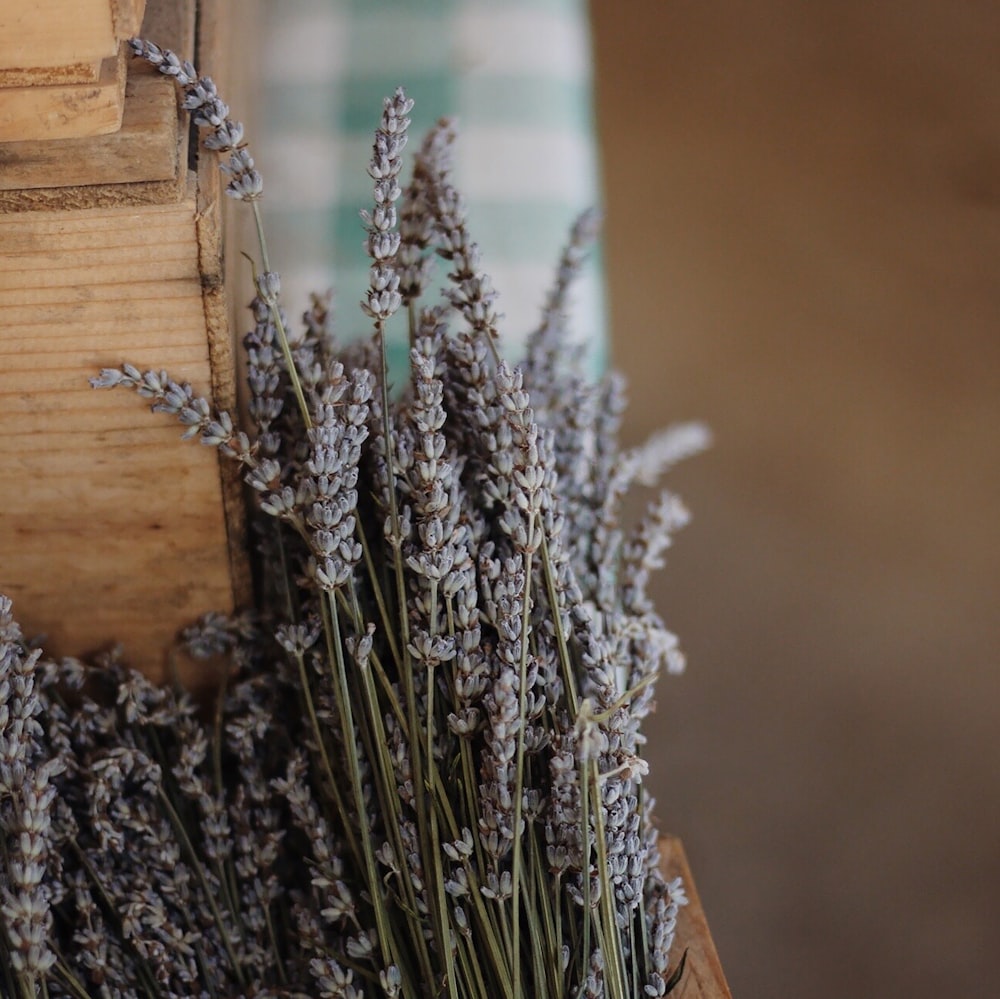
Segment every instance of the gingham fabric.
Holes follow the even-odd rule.
[[[371,190],[366,168],[384,97],[402,83],[414,101],[411,148],[439,116],[457,116],[456,185],[467,201],[470,231],[482,249],[482,264],[499,294],[504,352],[512,358],[536,322],[574,216],[597,202],[597,166],[592,115],[590,42],[584,0],[270,0],[265,4],[262,135],[255,151],[265,179],[264,207],[272,266],[281,272],[285,303],[295,317],[305,308],[309,292],[333,288],[336,329],[343,336],[368,329],[357,306],[369,279],[358,210],[370,206]],[[602,368],[605,360],[603,294],[596,253],[573,294],[571,330],[592,373]],[[405,322],[392,325],[397,364],[405,360]]]

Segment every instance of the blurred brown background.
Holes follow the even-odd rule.
[[[1000,7],[993,3],[876,2],[593,0],[592,10],[607,215],[607,255],[615,361],[631,380],[630,441],[669,421],[700,416],[712,424],[717,446],[673,475],[696,517],[674,549],[657,596],[690,657],[687,675],[662,684],[652,738],[653,780],[664,825],[684,837],[727,974],[737,998],[1000,995],[1000,680],[998,674],[1000,568],[1000,293],[994,274],[1000,254]]]

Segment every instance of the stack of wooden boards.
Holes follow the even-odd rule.
[[[56,138],[25,131],[0,144],[0,486],[0,592],[8,594],[27,633],[45,635],[49,653],[80,655],[120,641],[128,660],[150,675],[162,677],[177,630],[211,608],[227,612],[250,597],[239,477],[210,449],[180,442],[177,421],[148,413],[134,392],[91,390],[88,379],[100,369],[128,361],[142,368],[162,368],[227,409],[235,406],[234,362],[223,271],[222,198],[216,157],[195,150],[173,81],[144,65],[115,56],[127,70],[120,127]],[[148,4],[101,0],[104,18],[116,38],[133,32],[144,5],[143,35],[184,55],[194,53],[197,26],[198,61],[225,84],[222,0],[149,0]],[[6,4],[0,16],[3,60],[12,63],[10,30],[13,16]],[[64,86],[41,74],[38,92]],[[17,36],[27,42],[51,35],[50,31]],[[0,88],[0,120],[5,121],[5,92]],[[96,65],[81,58],[79,70]]]
[[[87,137],[118,131],[122,122],[127,71],[125,40],[140,31],[146,0],[6,0],[0,7],[0,142],[34,139]]]

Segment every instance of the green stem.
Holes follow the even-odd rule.
[[[591,853],[590,830],[589,785],[586,762],[581,760],[580,765],[580,783],[582,838],[582,861],[583,875],[582,892],[584,901],[583,910],[583,946],[581,956],[581,968],[580,983],[584,982],[587,976],[590,958],[590,940],[592,915],[590,881],[590,857]]]
[[[510,942],[505,925],[498,914],[493,918],[499,907],[495,905],[488,906],[481,893],[479,874],[486,869],[478,836],[474,836],[479,865],[475,865],[466,857],[463,864],[469,885],[469,895],[484,936],[487,949],[494,964],[495,973],[502,982],[505,995],[510,995],[512,990],[509,963],[505,955],[509,953]],[[460,837],[461,831],[451,806],[445,786],[436,767],[431,775],[437,804],[446,822],[448,833],[454,840]],[[478,814],[477,810],[469,814]]]
[[[514,836],[512,867],[512,930],[513,958],[512,973],[517,997],[521,995],[520,972],[520,904],[522,821],[524,774],[524,742],[526,719],[528,640],[530,624],[532,567],[533,552],[529,550],[524,557],[525,584],[522,610],[518,700],[518,722],[515,765],[514,814],[513,826]],[[534,530],[534,513],[528,520],[527,532],[530,540]]]
[[[598,764],[597,759],[590,759],[588,769],[588,778],[592,785],[591,790],[594,797],[595,836],[599,878],[602,887],[599,905],[603,916],[605,943],[603,949],[608,968],[606,979],[609,989],[610,999],[626,999],[627,989],[620,935],[615,918],[613,889],[608,874],[607,850]]]
[[[340,793],[338,782],[335,778],[315,709],[304,656],[298,652],[295,656],[298,666],[300,682],[314,737],[317,743],[325,777],[335,804],[348,846],[357,864],[361,865],[361,855],[349,818],[347,810]],[[345,733],[345,739],[349,738]]]
[[[213,719],[212,769],[216,795],[224,803],[224,786],[222,768],[222,754],[224,715],[224,708],[228,682],[228,672],[223,675],[216,698]],[[225,887],[231,902],[230,907],[234,917],[241,927],[245,929],[239,909],[239,895],[235,868],[231,852],[226,856],[224,873],[220,870],[220,881]]]
[[[390,522],[392,535],[391,544],[396,581],[397,619],[401,632],[402,669],[401,674],[409,725],[409,738],[418,834],[422,866],[426,872],[434,856],[431,831],[428,816],[427,790],[424,777],[424,763],[419,737],[420,729],[413,678],[413,664],[409,649],[409,633],[408,606],[402,560],[400,522],[396,493],[388,380],[388,362],[386,337],[383,320],[377,320],[375,324],[376,336],[380,349],[382,415]]]
[[[216,902],[214,892],[208,882],[206,875],[188,835],[183,823],[166,793],[160,788],[157,792],[158,798],[179,839],[200,884],[213,918],[216,923],[220,936],[235,975],[240,985],[246,987],[246,981]]]
[[[431,809],[430,817],[432,842],[436,851],[433,855],[434,870],[432,878],[436,888],[435,902],[438,913],[440,946],[445,960],[445,976],[449,996],[453,999],[458,999],[459,995],[454,963],[454,956],[451,944],[451,935],[449,913],[444,885],[444,878],[441,863],[437,814],[435,810]]]
[[[287,978],[273,922],[270,905],[264,907],[264,914],[269,940],[272,950],[280,984],[283,985],[287,984]]]
[[[85,987],[79,980],[72,970],[61,956],[57,956],[56,963],[56,968],[61,977],[63,985],[81,999],[90,999]]]
[[[549,554],[546,533],[544,528],[541,532],[541,545],[542,561],[550,609],[550,618],[555,631],[564,686],[569,705],[571,718],[575,721],[578,711],[579,695],[566,635],[563,630],[558,593],[556,586],[555,570]]]
[[[334,668],[334,678],[338,692],[338,704],[345,751],[352,788],[365,869],[375,916],[379,947],[385,966],[401,961],[385,908],[375,861],[375,857],[360,778],[360,769],[354,737],[354,721],[343,653],[342,639],[336,600],[332,592],[326,590],[324,625],[330,624],[326,631],[331,664]]]
[[[559,976],[563,978],[568,974],[568,964],[565,973],[562,966],[563,959],[562,954],[563,946],[562,931],[563,927],[562,898],[561,888],[562,872],[557,872],[552,884],[552,904],[555,915],[555,926],[553,962]]]
[[[465,987],[462,991],[463,995],[469,994],[474,995],[480,999],[491,999],[490,993],[487,989],[479,964],[478,956],[472,950],[468,940],[463,935],[457,953]]]
[[[359,515],[356,519],[356,534],[361,545],[366,567],[382,623],[382,632],[388,643],[398,670],[401,662],[399,649],[396,639],[394,623],[390,619],[384,595],[376,571],[368,541],[361,523],[361,518]],[[357,624],[360,631],[361,622]]]
[[[555,999],[564,991],[559,987],[560,978],[561,949],[557,945],[557,935],[552,908],[552,900],[548,890],[546,873],[544,869],[541,846],[536,837],[531,837],[531,861],[536,889],[534,911],[540,911],[543,928],[543,933],[532,932],[533,937],[537,936],[544,941],[548,952],[544,954],[542,965],[549,972],[551,996]]]
[[[266,303],[278,334],[279,341],[289,377],[306,429],[310,429],[313,425],[291,350],[289,342],[277,301],[273,297],[261,295]],[[251,205],[255,222],[262,261],[265,272],[270,272],[270,267],[261,217],[257,201],[252,201]],[[255,285],[257,279],[255,274]]]
[[[368,661],[359,666],[367,708],[368,722],[371,729],[371,756],[379,764],[374,768],[380,784],[380,792],[384,797],[383,814],[389,817],[385,825],[395,855],[400,865],[404,864],[404,852],[400,830],[401,809],[399,796],[395,791],[395,773],[388,751],[388,742]],[[412,879],[402,875],[399,879],[404,897],[402,908],[410,920],[410,934],[413,939],[424,980],[430,981],[433,977],[433,967],[416,908],[416,899]]]

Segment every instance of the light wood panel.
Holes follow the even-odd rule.
[[[166,368],[207,395],[212,384],[196,225],[197,185],[190,176],[184,198],[168,205],[8,214],[0,217],[0,308],[4,323],[0,337],[0,447],[8,473],[1,486],[3,552],[0,587],[12,597],[26,632],[47,634],[47,651],[81,653],[122,641],[130,658],[151,673],[162,673],[164,654],[178,628],[209,608],[230,609],[233,601],[218,459],[212,450],[180,442],[180,429],[172,418],[150,415],[134,393],[91,390],[87,379],[100,368],[128,360],[141,366]]]
[[[108,134],[121,127],[125,94],[126,70],[126,39],[137,33],[143,21],[145,0],[6,0],[0,7],[0,142],[79,138]]]
[[[24,207],[50,201],[43,192],[56,188],[126,184],[159,185],[159,193],[153,192],[151,200],[162,200],[164,183],[172,184],[177,178],[181,152],[186,149],[187,130],[181,127],[174,85],[164,77],[140,71],[141,67],[134,62],[129,66],[121,128],[89,143],[87,156],[74,155],[80,145],[72,139],[21,141],[0,145],[0,192],[9,192]],[[134,201],[137,192],[132,188],[129,193]],[[33,196],[15,192],[36,192]],[[5,201],[0,193],[0,206]]]
[[[0,88],[0,141],[8,142],[52,138],[76,138],[100,135],[115,131],[121,126],[124,104],[126,69],[126,52],[124,45],[101,63],[98,79],[92,82],[10,86]]]
[[[39,67],[56,67],[88,63],[114,55],[118,48],[113,9],[128,7],[113,0],[6,0],[0,7],[0,69]]]
[[[45,635],[49,654],[84,654],[120,641],[130,662],[162,679],[176,631],[210,609],[227,610],[249,599],[249,579],[239,476],[210,449],[180,441],[181,428],[170,416],[148,414],[146,403],[132,392],[92,390],[87,380],[101,368],[129,361],[141,367],[163,368],[228,409],[235,405],[234,362],[223,274],[222,200],[215,156],[204,155],[189,171],[186,121],[180,116],[172,82],[136,64],[130,86],[131,116],[126,134],[100,139],[0,146],[0,163],[35,186],[0,191],[0,460],[11,473],[0,479],[0,591],[10,594],[26,633]],[[150,3],[143,34],[182,53],[193,53],[196,9],[193,0]],[[219,3],[202,4],[201,63],[222,66],[212,49],[225,43]]]

